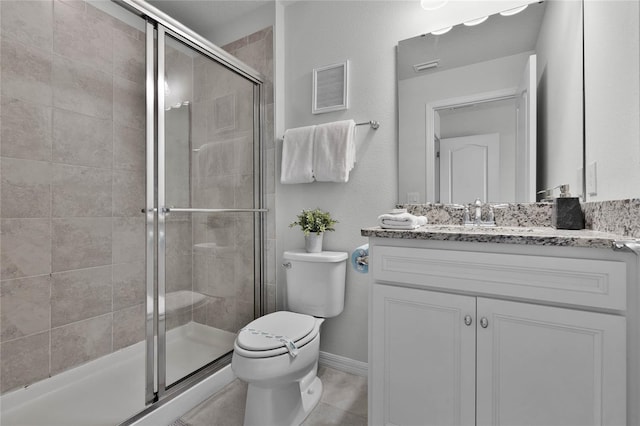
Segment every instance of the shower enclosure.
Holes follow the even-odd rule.
[[[0,206],[2,234],[0,279],[2,316],[0,339],[1,424],[112,424],[133,421],[229,364],[236,331],[263,312],[264,226],[261,132],[264,110],[264,87],[262,75],[140,0],[96,1],[31,0],[0,2],[2,28],[1,63],[1,158],[2,202]]]

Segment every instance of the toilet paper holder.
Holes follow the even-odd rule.
[[[358,256],[356,259],[357,264],[360,265],[364,266],[368,266],[368,255],[364,255],[366,256]]]

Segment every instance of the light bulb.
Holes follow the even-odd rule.
[[[423,9],[428,10],[435,10],[440,8],[444,6],[448,1],[449,0],[421,0],[420,4]]]
[[[453,27],[451,26],[449,27],[448,27],[434,31],[431,32],[431,34],[436,35],[441,35],[446,33],[450,31]]]
[[[522,6],[521,6],[511,9],[501,12],[500,11],[500,15],[505,16],[511,16],[521,12],[527,8],[529,6],[526,4]]]
[[[473,26],[478,25],[484,22],[488,19],[488,15],[484,17],[472,20],[465,22],[464,23],[465,26]]]

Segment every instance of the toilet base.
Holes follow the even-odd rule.
[[[296,426],[301,424],[316,406],[321,398],[323,387],[321,380],[316,375],[315,368],[301,380],[278,387],[264,388],[249,383],[248,387],[244,422],[244,426]]]

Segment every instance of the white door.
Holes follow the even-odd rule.
[[[536,55],[531,55],[526,63],[517,93],[516,107],[516,202],[536,202],[536,152],[537,146],[536,125]]]
[[[620,316],[488,299],[477,298],[477,425],[616,425],[626,425],[626,319]]]
[[[499,134],[490,134],[440,139],[440,202],[464,204],[471,203],[477,198],[484,202],[500,200],[500,173],[499,169],[500,159],[500,145]]]
[[[370,413],[369,425],[475,425],[475,311],[476,298],[472,297],[375,284],[373,289],[372,310],[370,377],[371,382]]]

